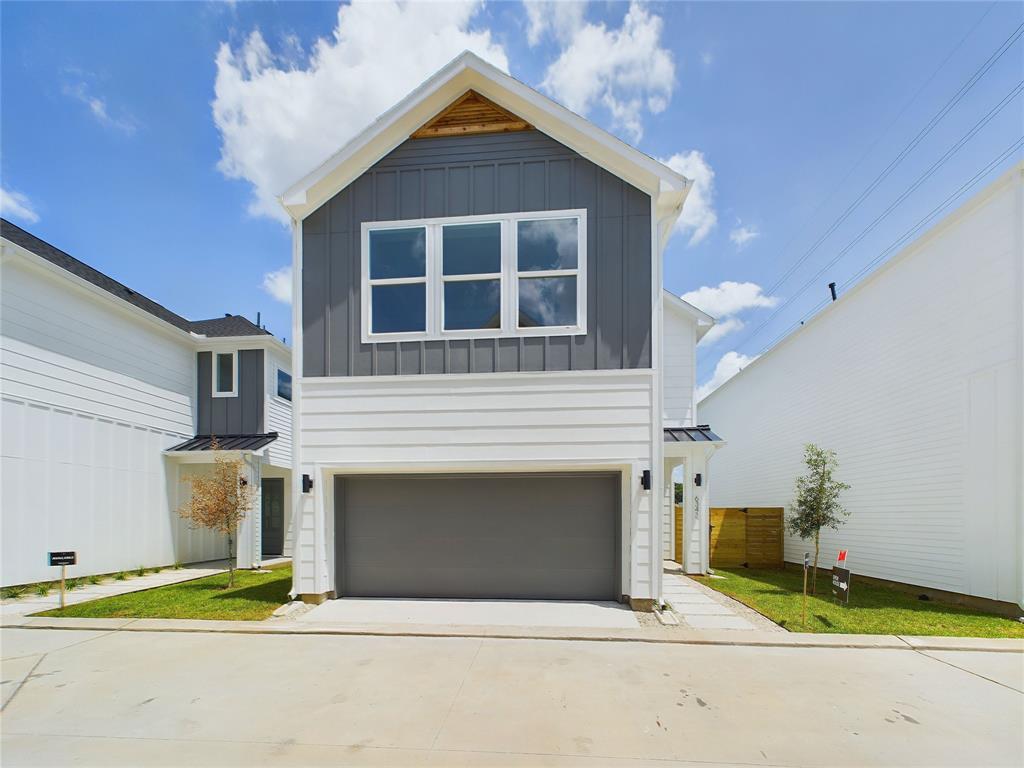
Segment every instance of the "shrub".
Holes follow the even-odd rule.
[[[97,575],[91,575],[85,578],[88,584],[93,585],[99,584],[102,581],[101,576]]]
[[[121,571],[114,574],[114,579],[118,581],[123,581],[127,578],[127,574],[123,571]]]
[[[43,597],[48,596],[51,586],[49,583],[40,583],[35,586],[35,591],[36,595]]]
[[[0,599],[18,599],[24,595],[28,589],[28,585],[14,585],[16,586],[11,586],[0,589]]]
[[[80,578],[72,578],[65,581],[65,590],[70,591],[79,588],[83,585],[83,580]]]
[[[136,571],[135,570],[135,575],[140,577],[145,575],[146,571],[145,567],[141,566],[140,565]]]

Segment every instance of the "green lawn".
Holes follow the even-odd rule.
[[[244,570],[235,572],[235,585],[230,589],[225,589],[229,574],[219,574],[196,580],[128,594],[105,598],[47,611],[36,615],[43,616],[100,618],[160,618],[238,620],[262,620],[268,618],[274,610],[287,601],[292,574],[290,566],[262,573]]]
[[[789,630],[799,632],[989,637],[1024,637],[1024,623],[972,609],[936,601],[920,601],[915,594],[858,581],[856,574],[852,576],[849,606],[840,606],[831,598],[831,573],[819,573],[817,596],[807,595],[807,626],[801,626],[802,569],[763,570],[741,569],[716,569],[715,574],[724,578],[700,577],[701,582],[744,603]]]

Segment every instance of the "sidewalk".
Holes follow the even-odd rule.
[[[85,585],[74,590],[66,592],[65,606],[68,606],[101,598],[131,593],[193,580],[225,571],[227,567],[227,561],[210,561],[191,565],[177,569],[168,567],[158,573],[148,573],[143,576],[128,576],[124,581],[118,581],[108,578],[96,585]],[[0,606],[0,616],[4,620],[4,624],[9,626],[8,620],[17,617],[21,617],[59,607],[60,597],[58,587],[51,590],[47,596],[30,595],[16,600],[4,601]]]

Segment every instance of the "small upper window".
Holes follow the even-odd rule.
[[[280,369],[277,369],[277,396],[288,401],[292,401],[292,375]]]
[[[213,376],[214,380],[213,393],[215,397],[228,397],[237,395],[236,356],[234,352],[215,353],[214,358]]]

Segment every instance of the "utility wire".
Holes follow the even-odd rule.
[[[956,142],[881,213],[877,216],[849,243],[830,261],[821,268],[783,303],[779,306],[740,342],[734,346],[738,349],[755,337],[781,312],[800,296],[828,270],[834,266],[900,204],[914,192],[1000,112],[1024,91],[1024,80],[1020,80],[1015,87],[965,134]]]
[[[1024,33],[1024,24],[1022,22],[982,65],[967,80],[960,88],[917,134],[877,176],[809,248],[786,271],[766,293],[770,294],[777,290],[819,247],[893,171],[924,139],[935,127],[963,98]]]
[[[833,198],[838,191],[843,188],[853,173],[861,167],[866,159],[872,155],[877,147],[947,64],[996,6],[997,2],[993,1],[975,23],[934,69],[931,74],[918,88],[912,96],[840,180],[815,208],[813,212],[798,226],[779,251],[779,257],[785,254],[801,233],[808,228],[811,223],[817,220],[818,215]],[[767,293],[769,295],[783,283],[791,273],[792,266]]]
[[[869,272],[895,250],[906,243],[944,211],[955,201],[1014,153],[1024,148],[1024,136],[1021,136],[1010,146],[978,172],[887,247],[839,286],[840,290],[851,286]],[[827,298],[817,304],[800,319],[772,339],[758,354],[763,354],[770,349],[826,306],[833,302]]]

